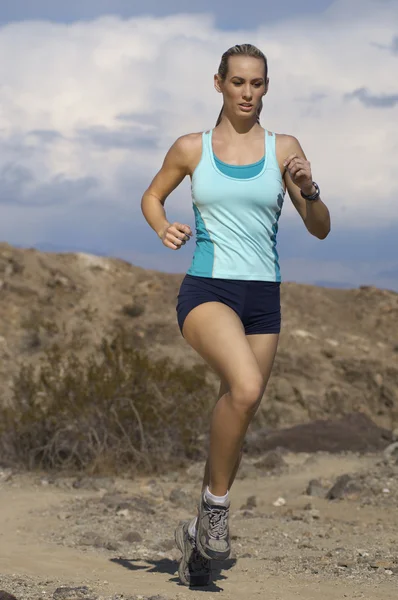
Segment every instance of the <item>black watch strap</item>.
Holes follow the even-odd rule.
[[[308,195],[304,194],[301,190],[301,196],[305,199],[310,201],[314,201],[318,199],[320,195],[320,191],[319,187],[316,182],[313,181],[312,183],[316,190],[313,194]]]

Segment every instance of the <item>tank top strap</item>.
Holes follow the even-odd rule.
[[[271,156],[276,157],[276,138],[275,133],[266,130],[266,151],[269,157]]]
[[[268,169],[271,165],[280,172],[280,169],[276,154],[276,135],[274,132],[270,132],[266,129],[266,147],[267,159]]]
[[[212,130],[207,130],[202,133],[202,154],[203,154],[208,158],[210,158],[212,151],[212,145],[211,141],[212,137]]]
[[[276,151],[276,134],[272,132],[269,132],[266,128],[265,133],[265,155],[267,156],[267,160],[268,164],[271,160],[275,164],[277,164]],[[211,160],[213,154],[212,141],[212,135],[213,131],[210,129],[202,132],[202,155]]]

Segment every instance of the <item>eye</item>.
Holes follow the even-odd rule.
[[[235,81],[232,83],[236,86],[242,85],[242,82],[239,82]]]

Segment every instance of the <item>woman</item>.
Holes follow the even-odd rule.
[[[323,240],[330,231],[330,213],[320,198],[319,186],[312,180],[311,168],[297,139],[293,136],[271,133],[260,126],[259,117],[269,84],[267,59],[262,52],[251,44],[233,46],[223,55],[214,82],[216,90],[223,95],[223,106],[214,130],[185,135],[176,140],[166,155],[163,165],[142,198],[142,211],[147,221],[168,249],[178,250],[191,238],[192,232],[188,225],[168,222],[164,208],[165,200],[187,175],[191,176],[193,205],[196,222],[196,246],[192,263],[181,285],[177,306],[178,323],[183,337],[218,374],[221,382],[218,400],[212,413],[209,452],[198,509],[198,517],[179,526],[176,531],[176,542],[182,553],[178,576],[185,585],[208,585],[211,580],[211,559],[225,560],[231,552],[228,519],[231,488],[239,466],[245,434],[263,396],[275,358],[280,330],[280,274],[276,244],[278,224],[286,188],[309,233]]]

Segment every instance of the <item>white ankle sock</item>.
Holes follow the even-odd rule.
[[[196,531],[197,517],[195,517],[190,524],[188,530],[190,536],[194,539],[196,538]]]
[[[229,497],[229,493],[227,490],[227,493],[223,496],[219,496],[213,495],[210,491],[208,485],[204,493],[205,499],[210,501],[215,504],[226,505],[228,501]]]

